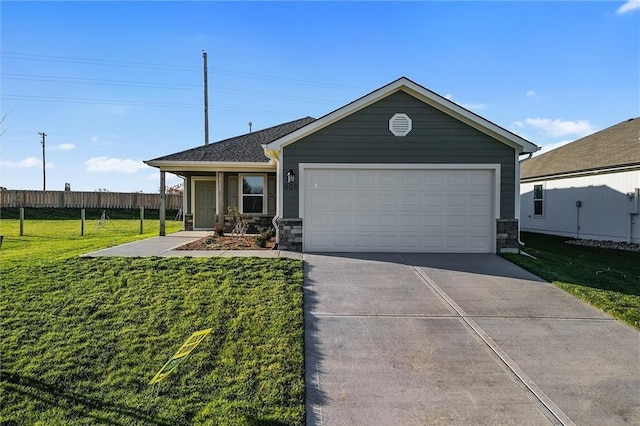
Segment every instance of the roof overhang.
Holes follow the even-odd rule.
[[[264,146],[265,150],[277,151],[342,119],[398,91],[403,91],[433,107],[498,140],[515,149],[520,154],[535,152],[539,150],[538,146],[495,124],[443,97],[406,78],[403,77],[334,111],[307,125]]]
[[[561,179],[604,174],[620,173],[640,170],[640,163],[639,163],[625,165],[613,166],[583,170],[570,171],[566,172],[524,177],[521,178],[521,183]]]
[[[243,172],[276,171],[276,165],[271,162],[218,162],[196,161],[158,161],[150,160],[145,162],[147,165],[158,168],[162,171],[175,172],[203,172],[220,171]]]

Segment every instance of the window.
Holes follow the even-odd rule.
[[[544,212],[543,205],[543,185],[534,185],[534,215],[538,216],[542,216]]]
[[[265,195],[265,175],[246,175],[241,177],[241,213],[264,213]]]

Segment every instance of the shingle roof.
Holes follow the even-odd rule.
[[[630,165],[640,165],[640,117],[627,120],[588,136],[582,138],[521,163],[521,179],[527,179],[539,177],[601,169]]]
[[[264,151],[261,145],[266,144],[298,129],[316,120],[311,117],[305,117],[300,119],[285,123],[261,130],[234,137],[194,148],[149,160],[149,162],[158,161],[186,161],[221,162],[249,162],[266,163],[270,160],[264,155]]]

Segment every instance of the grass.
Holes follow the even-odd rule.
[[[198,424],[304,424],[304,365],[303,354],[302,261],[285,259],[229,258],[77,258],[77,254],[139,238],[137,221],[115,220],[116,230],[97,229],[94,224],[87,224],[88,236],[79,237],[79,220],[29,221],[26,237],[16,237],[16,223],[1,219],[0,233],[6,236],[0,254],[0,343],[2,350],[0,364],[0,424],[157,424],[161,425]],[[192,332],[211,327],[213,331],[166,380],[152,387],[147,383]],[[157,226],[147,234],[157,235]]]
[[[522,239],[525,244],[524,250],[537,259],[519,255],[504,255],[507,259],[598,308],[640,330],[640,253],[569,245],[564,242],[569,238],[531,233],[522,233]]]
[[[5,235],[0,252],[1,267],[14,262],[24,263],[25,259],[60,260],[84,253],[141,239],[157,236],[159,231],[159,221],[150,219],[145,220],[143,226],[144,234],[139,234],[140,220],[110,220],[105,222],[105,226],[99,226],[99,215],[97,219],[85,220],[85,235],[81,237],[81,220],[48,220],[36,219],[24,221],[23,236],[19,235],[19,220],[5,219],[0,219],[0,235]],[[166,222],[166,233],[172,233],[181,229],[181,222],[170,220]]]

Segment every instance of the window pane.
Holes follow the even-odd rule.
[[[243,213],[263,213],[263,196],[243,196]]]
[[[244,176],[243,179],[243,194],[263,194],[264,182],[264,176]]]
[[[534,185],[534,199],[537,200],[541,200],[543,197],[543,192],[542,185]]]
[[[542,200],[535,200],[534,203],[534,214],[537,215],[543,215],[543,204]]]

